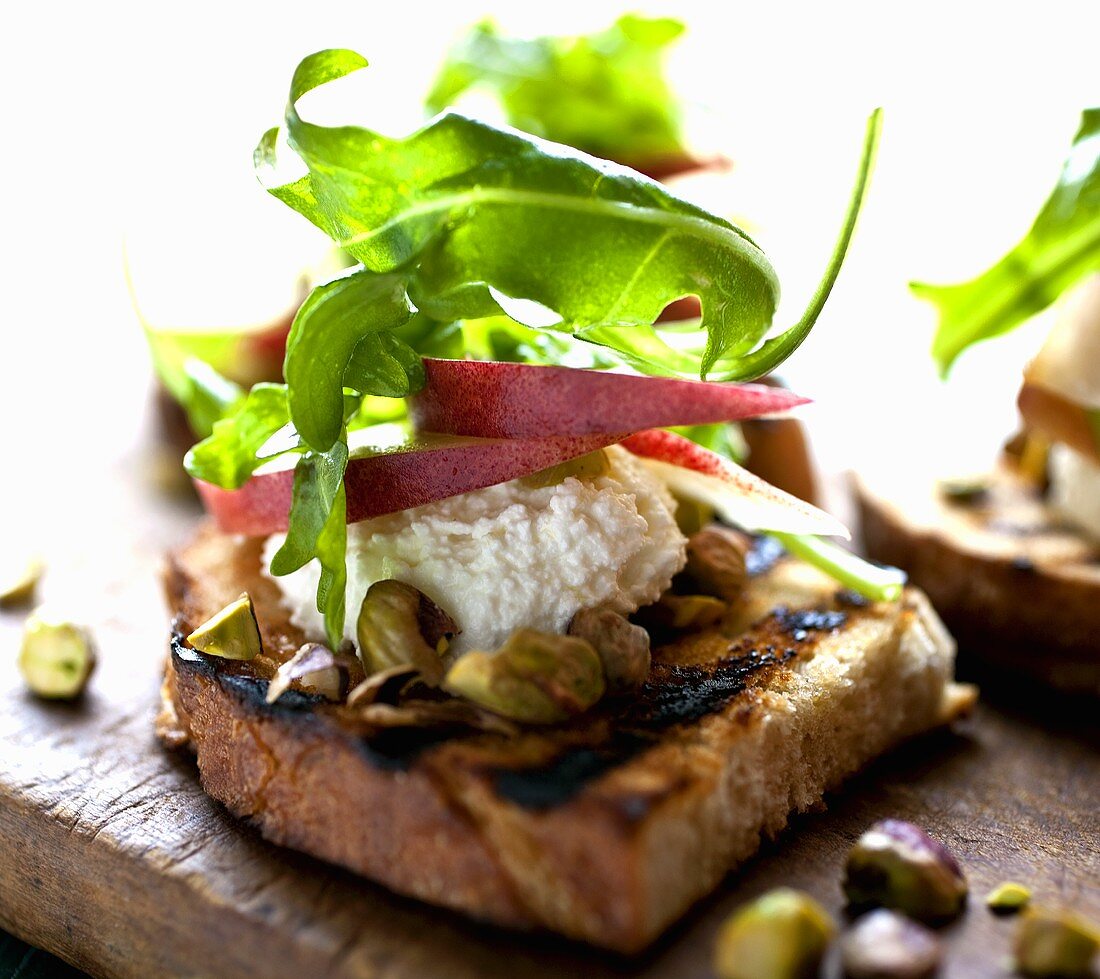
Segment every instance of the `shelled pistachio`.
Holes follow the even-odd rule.
[[[40,609],[31,615],[25,624],[18,662],[19,669],[30,690],[37,695],[49,699],[74,699],[82,693],[96,664],[96,653],[91,634],[86,628],[66,620],[47,610]]]

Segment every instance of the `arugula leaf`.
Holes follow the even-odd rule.
[[[216,422],[236,410],[245,398],[245,392],[239,385],[222,376],[206,362],[190,357],[182,364],[181,374],[183,385],[177,398],[184,409],[193,432],[201,437],[211,433]]]
[[[414,353],[396,337],[380,338],[380,332],[404,325],[414,314],[406,295],[407,278],[400,275],[379,275],[361,268],[314,289],[298,311],[289,335],[284,366],[291,417],[300,436],[311,448],[322,452],[330,449],[340,435],[344,419],[344,386],[350,387],[364,394],[400,397],[414,392],[423,381],[423,367]]]
[[[1081,123],[1057,183],[1026,236],[993,266],[969,282],[944,286],[914,282],[909,285],[914,294],[937,305],[940,319],[931,351],[945,377],[958,356],[973,343],[1007,333],[1054,302],[1064,291],[1100,267],[1100,107],[1084,110]]]
[[[348,459],[348,448],[345,437],[335,442],[328,452],[308,452],[300,458],[295,468],[290,522],[285,542],[271,560],[271,574],[278,576],[289,574],[316,558],[322,570],[317,602],[318,611],[324,615],[329,642],[335,650],[342,640],[345,608],[346,574],[346,499],[343,479]]]
[[[146,324],[145,330],[156,374],[165,388],[184,410],[193,431],[201,438],[210,434],[214,422],[234,409],[244,395],[242,388],[221,374],[232,363],[241,343],[239,335],[223,332],[207,332],[154,329]]]
[[[767,375],[793,354],[809,334],[829,297],[847,253],[867,190],[881,132],[882,108],[875,108],[868,120],[856,182],[851,194],[842,228],[823,276],[804,314],[795,325],[767,341],[728,370],[724,371],[719,379],[727,381],[747,381]]]
[[[350,51],[325,51],[305,59],[295,73],[286,117],[288,141],[308,168],[308,174],[288,184],[271,183],[278,139],[274,131],[266,134],[256,152],[257,166],[272,192],[327,232],[369,270],[381,273],[409,272],[409,296],[422,313],[444,322],[502,312],[491,292],[536,302],[560,315],[559,332],[579,333],[601,323],[609,327],[649,327],[669,302],[689,293],[701,296],[706,349],[681,358],[704,376],[719,359],[748,353],[768,330],[778,298],[778,282],[770,264],[756,244],[736,226],[676,198],[656,183],[583,154],[449,113],[404,139],[392,139],[356,126],[326,128],[302,121],[295,107],[296,99],[324,82],[365,67],[365,59]],[[600,341],[618,349],[614,338]]]
[[[469,90],[490,93],[500,104],[510,125],[538,136],[578,148],[594,155],[642,166],[647,162],[685,156],[679,106],[664,77],[663,62],[667,47],[683,33],[684,25],[677,20],[626,14],[605,30],[588,36],[550,36],[527,40],[503,36],[490,20],[477,24],[449,55],[425,101],[430,113],[440,112]]]
[[[229,415],[213,423],[211,435],[188,451],[183,464],[192,477],[229,489],[240,488],[260,465],[278,451],[261,456],[260,452],[276,433],[288,425],[289,419],[286,387],[280,384],[260,383],[253,387],[241,404]]]

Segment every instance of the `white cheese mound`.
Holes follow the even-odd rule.
[[[625,449],[609,447],[610,472],[591,481],[569,477],[557,485],[533,489],[516,480],[349,526],[346,637],[354,642],[357,613],[371,583],[392,578],[414,585],[449,613],[463,630],[452,646],[454,652],[497,649],[519,627],[560,634],[579,609],[604,605],[626,614],[658,599],[685,563],[685,539],[674,520],[675,504],[667,488]],[[320,570],[314,562],[292,575],[275,578],[294,623],[311,636],[323,640],[323,619],[314,606]],[[274,535],[265,546],[265,567],[282,542],[283,535]]]
[[[1052,506],[1064,519],[1092,537],[1100,541],[1100,466],[1087,457],[1062,444],[1053,444],[1050,454],[1050,501]]]

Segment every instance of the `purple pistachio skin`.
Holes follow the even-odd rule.
[[[851,907],[856,910],[878,907],[892,908],[920,921],[935,922],[948,920],[958,915],[966,904],[967,886],[959,864],[945,846],[912,823],[891,819],[876,823],[863,834],[849,853],[843,887]]]
[[[881,909],[866,914],[857,921],[841,940],[841,960],[847,979],[929,979],[936,974],[942,954],[940,941],[928,928],[893,911]]]

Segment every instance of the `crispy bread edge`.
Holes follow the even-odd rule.
[[[968,656],[975,657],[990,676],[1039,681],[1062,692],[1097,697],[1100,690],[1100,551],[1078,538],[1042,503],[1033,499],[1022,484],[1002,471],[993,477],[996,494],[986,506],[971,507],[921,499],[919,512],[857,480],[854,487],[864,543],[871,558],[906,569],[914,583],[926,592]]]

